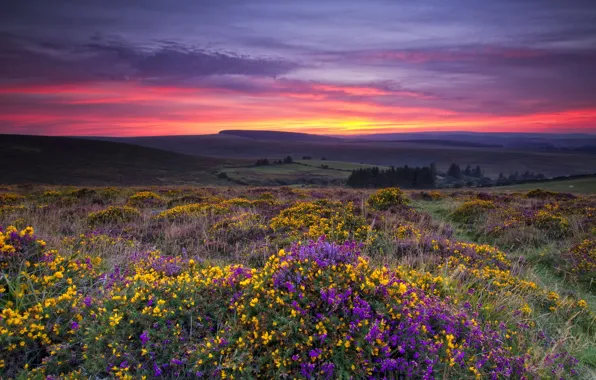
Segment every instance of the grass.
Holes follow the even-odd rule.
[[[546,200],[505,193],[441,192],[423,198],[419,192],[379,191],[337,188],[144,186],[140,187],[70,187],[0,186],[0,266],[1,270],[0,377],[40,378],[52,375],[101,378],[122,377],[231,377],[239,378],[324,377],[422,377],[427,370],[436,378],[489,379],[495,370],[500,378],[593,378],[596,362],[596,291],[575,272],[567,252],[579,241],[593,238],[592,212],[596,207],[595,197],[570,198],[548,193]],[[261,166],[255,176],[277,175],[314,168],[298,164]],[[459,207],[479,197],[495,206],[473,210]],[[506,226],[512,216],[522,227],[491,234],[494,225]],[[453,219],[455,210],[470,211],[470,218]],[[406,360],[400,368],[397,358]],[[5,229],[14,224],[16,232]]]
[[[261,186],[300,184],[312,184],[325,185],[334,184],[339,185],[343,184],[351,172],[341,170],[325,169],[319,167],[304,165],[300,163],[293,163],[291,164],[273,164],[261,166],[225,168],[221,171],[226,173],[228,177],[234,180],[245,184]]]
[[[496,188],[490,188],[491,190],[502,191],[526,191],[538,188],[556,192],[565,192],[583,194],[596,194],[596,176],[593,177],[564,180],[545,181],[540,183],[531,183],[500,187]]]
[[[326,166],[330,169],[346,171],[351,171],[357,169],[366,168],[370,168],[376,166],[368,164],[347,162],[342,161],[320,160],[310,159],[312,160],[295,160],[295,162],[302,165],[314,167],[319,168],[322,166]],[[380,166],[379,169],[388,169],[388,167]]]

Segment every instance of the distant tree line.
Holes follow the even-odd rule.
[[[474,169],[468,164],[465,169],[462,170],[458,164],[452,163],[449,168],[447,172],[447,176],[452,177],[458,179],[463,179],[465,175],[466,177],[483,178],[484,174],[482,170],[478,164]]]
[[[255,163],[255,166],[264,166],[274,164],[289,164],[293,163],[293,160],[291,156],[286,156],[284,159],[274,160],[271,162],[266,158],[262,159],[258,159]]]
[[[411,167],[407,166],[399,167],[392,167],[388,169],[379,169],[378,167],[354,169],[347,180],[347,185],[351,187],[360,188],[377,188],[390,187],[413,188],[435,188],[436,166],[432,163],[431,165],[422,167]]]

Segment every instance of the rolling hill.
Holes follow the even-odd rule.
[[[507,175],[516,171],[523,172],[527,170],[542,173],[549,177],[578,174],[591,173],[596,167],[596,155],[590,154],[570,153],[477,146],[473,144],[437,144],[436,141],[424,142],[340,140],[324,141],[266,140],[227,134],[209,135],[140,137],[126,138],[101,138],[105,140],[121,142],[166,150],[189,155],[247,159],[254,160],[261,158],[278,159],[289,155],[296,159],[307,156],[317,159],[324,157],[328,160],[388,166],[423,166],[435,161],[440,170],[445,171],[452,162],[462,165],[480,165],[488,176],[496,177],[502,172]]]
[[[0,172],[0,183],[9,184],[18,184],[25,183],[98,186],[105,185],[148,185],[171,184],[228,184],[213,173],[215,169],[230,164],[237,164],[242,161],[192,156],[151,148],[116,142],[57,137],[14,135],[0,135],[0,165],[4,168]]]

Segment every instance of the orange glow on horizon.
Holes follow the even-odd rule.
[[[28,107],[13,107],[0,114],[0,127],[10,133],[40,129],[42,134],[59,135],[86,135],[129,136],[210,134],[225,129],[241,129],[295,131],[324,134],[347,135],[375,133],[438,131],[520,132],[595,132],[596,120],[596,107],[580,109],[531,113],[520,115],[496,115],[458,112],[421,103],[426,97],[417,93],[394,91],[366,86],[345,86],[326,84],[303,83],[299,85],[283,84],[268,91],[245,93],[228,89],[206,87],[202,88],[188,88],[149,86],[131,82],[121,83],[96,83],[87,85],[35,86],[0,87],[0,95],[34,102]],[[412,99],[400,105],[387,105],[379,99],[401,104],[400,99]]]

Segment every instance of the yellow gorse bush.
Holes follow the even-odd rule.
[[[387,188],[385,189],[381,189],[376,192],[370,196],[368,200],[368,204],[372,209],[379,210],[386,210],[392,207],[406,205],[409,203],[409,200],[401,189],[397,188]]]
[[[87,218],[90,225],[95,225],[125,223],[131,222],[139,218],[140,218],[141,214],[138,209],[128,206],[109,206],[108,208],[94,212],[90,213]]]
[[[351,239],[362,241],[372,237],[373,232],[371,227],[364,217],[355,215],[353,203],[349,202],[346,204],[323,200],[322,201],[306,202],[300,202],[286,209],[282,210],[278,216],[274,217],[271,221],[270,226],[273,230],[287,233],[289,237],[300,239],[316,239],[321,236],[326,236],[329,240],[342,242]]]

